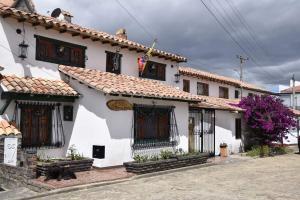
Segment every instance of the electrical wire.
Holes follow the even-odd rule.
[[[201,2],[207,10],[213,17],[215,20],[228,35],[233,42],[241,49],[244,54],[248,56],[253,63],[258,66],[262,67],[262,65],[261,65],[255,60],[251,54],[249,54],[247,50],[240,44],[238,40],[235,39],[235,38],[222,22],[220,20],[216,15],[203,0],[200,0]],[[276,79],[278,78],[274,76],[261,68],[259,68],[271,77]]]
[[[156,40],[156,36],[155,38],[154,35],[141,23],[139,21],[124,5],[118,0],[115,0],[120,7],[125,10],[126,13],[136,22],[138,26],[140,26],[143,30],[151,39],[152,40]]]

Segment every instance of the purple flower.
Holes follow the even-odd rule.
[[[291,128],[295,128],[297,126],[297,122],[294,114],[290,109],[283,105],[282,101],[278,97],[266,95],[261,96],[256,95],[243,98],[238,105],[241,108],[245,110],[244,114],[244,118],[248,126],[255,131],[260,139],[262,144],[269,144],[273,142],[281,142],[283,138],[287,138],[287,134]]]

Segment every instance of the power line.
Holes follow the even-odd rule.
[[[212,1],[211,3],[212,5],[227,24],[231,28],[233,32],[237,33],[236,36],[236,37],[240,38],[240,41],[244,41],[244,45],[246,46],[249,51],[250,52],[251,52],[253,57],[256,58],[256,50],[255,45],[253,45],[251,40],[249,40],[247,36],[244,32],[244,31],[238,28],[235,28],[235,25],[238,25],[234,19],[235,18],[232,18],[230,13],[229,13],[224,5],[218,0],[213,2],[215,2],[219,5],[221,11],[223,9],[224,17],[218,9],[217,6],[214,6]],[[226,18],[227,16],[227,20]]]
[[[233,36],[230,32],[225,26],[219,19],[215,14],[208,6],[203,0],[200,0],[201,2],[208,11],[213,17],[216,21],[229,36],[231,39],[243,52],[244,53],[249,56],[250,59],[255,65],[263,67],[261,66],[263,65],[258,64],[256,61],[245,49]],[[262,69],[265,73],[274,78],[277,78],[275,77],[274,76],[270,74],[266,71]]]
[[[149,37],[153,40],[155,40],[156,39],[152,33],[141,23],[139,21],[124,5],[118,0],[115,0],[121,8],[123,8],[132,19],[143,29],[145,33],[147,33]]]
[[[254,30],[245,19],[242,14],[239,10],[230,0],[226,0],[226,2],[233,11],[237,17],[239,21],[243,24],[250,36],[257,46],[268,56],[269,56],[269,54],[267,50],[261,43],[262,43],[259,39],[258,35],[257,34]]]

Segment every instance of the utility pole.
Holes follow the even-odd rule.
[[[293,74],[292,79],[292,108],[295,109],[296,109],[295,96],[295,74]]]
[[[249,60],[248,56],[247,58],[245,58],[241,55],[237,55],[237,57],[240,61],[240,81],[243,82],[243,64],[248,60]],[[241,89],[241,99],[243,96],[243,90],[242,83],[240,87]]]

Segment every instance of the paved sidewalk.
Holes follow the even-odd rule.
[[[187,200],[191,199],[220,200],[263,200],[267,199],[278,200],[300,200],[300,155],[291,154],[287,155],[267,158],[247,159],[245,157],[245,162],[241,162],[241,159],[229,159],[229,162],[222,162],[218,165],[205,168],[200,168],[166,174],[149,178],[143,178],[117,184],[64,193],[46,197],[39,199],[56,199],[54,200],[67,199],[78,200],[85,199],[94,200],[98,199],[117,200],[149,200],[158,200],[162,199],[167,200],[171,200],[182,199]]]

